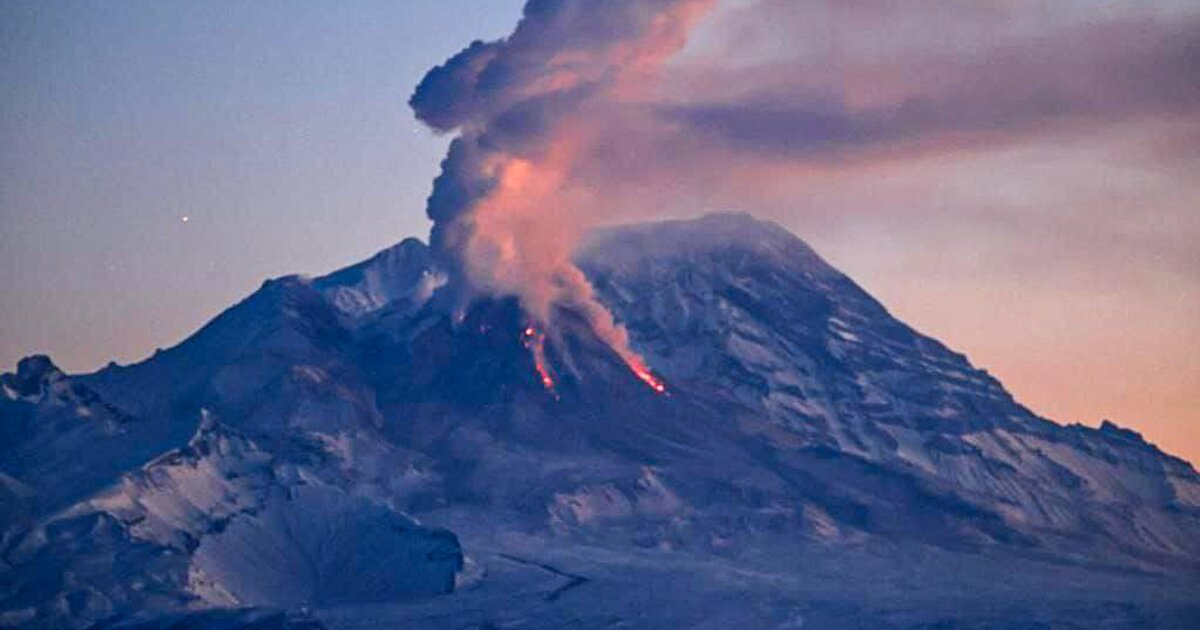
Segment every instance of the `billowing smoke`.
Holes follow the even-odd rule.
[[[555,305],[568,305],[587,317],[597,334],[613,347],[645,381],[651,379],[641,360],[629,348],[625,331],[595,299],[587,279],[571,262],[571,250],[580,234],[599,219],[586,210],[600,192],[579,184],[574,168],[602,141],[608,114],[645,96],[642,92],[666,60],[683,47],[689,30],[711,7],[715,0],[529,0],[515,32],[505,39],[488,43],[476,42],[426,74],[410,102],[418,118],[439,132],[457,132],[426,208],[434,224],[430,242],[451,277],[451,287],[464,301],[479,293],[517,296],[532,318],[549,327]]]

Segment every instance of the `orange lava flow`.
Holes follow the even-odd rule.
[[[548,367],[545,351],[545,334],[530,324],[522,332],[522,343],[530,351],[534,361],[534,365],[542,384],[547,390],[556,395],[556,383]],[[631,353],[621,356],[633,374],[656,393],[662,395],[668,394],[664,381],[655,375],[643,362],[638,356]]]
[[[627,358],[626,361],[632,372],[641,380],[654,391],[659,394],[666,394],[667,390],[664,382],[650,371],[649,368],[640,363],[636,358]]]
[[[553,379],[550,375],[544,363],[544,353],[539,345],[535,350],[535,367],[540,377],[543,386],[548,390],[553,391],[555,388],[555,383]]]
[[[555,389],[555,382],[546,364],[545,349],[545,335],[538,332],[533,326],[528,326],[523,332],[523,342],[526,348],[530,350],[533,357],[536,370],[544,387],[549,391],[553,393]]]

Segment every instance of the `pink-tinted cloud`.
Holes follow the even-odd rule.
[[[965,53],[915,51],[910,58],[849,60],[826,70],[802,59],[780,60],[759,68],[731,70],[705,80],[715,87],[704,86],[682,102],[664,105],[661,114],[685,137],[701,136],[716,149],[762,155],[765,159],[830,160],[874,153],[897,157],[935,145],[1000,144],[1065,129],[1077,133],[1131,119],[1168,117],[1189,118],[1200,112],[1200,18],[1164,22],[1140,19],[1072,27],[1034,37],[1019,37]],[[739,92],[729,98],[731,85]]]
[[[516,30],[506,39],[489,43],[476,42],[427,74],[410,101],[418,117],[436,130],[457,133],[428,203],[428,213],[434,224],[431,243],[451,275],[450,289],[467,301],[480,292],[516,296],[539,326],[551,326],[555,306],[571,306],[586,316],[597,333],[612,345],[640,377],[656,386],[641,360],[629,347],[626,333],[594,299],[589,283],[571,261],[572,244],[590,222],[574,182],[574,169],[606,130],[596,124],[599,115],[638,95],[671,55],[684,46],[689,29],[713,4],[713,0],[529,0]]]
[[[1017,0],[969,2],[858,0],[722,0],[711,13],[707,2],[532,2],[518,31],[502,42],[475,44],[429,75],[412,101],[420,116],[436,129],[458,134],[430,202],[434,243],[463,265],[460,276],[475,289],[519,295],[533,313],[546,313],[556,301],[592,304],[589,291],[568,260],[578,232],[597,223],[738,207],[777,219],[804,235],[923,327],[997,366],[1022,395],[1070,420],[1096,420],[1110,408],[1124,411],[1136,405],[1095,393],[1089,405],[1057,406],[1036,363],[1050,354],[1073,356],[1093,367],[1087,389],[1104,374],[1119,383],[1121,364],[1146,373],[1155,360],[1170,362],[1160,388],[1147,383],[1144,398],[1165,401],[1153,409],[1195,409],[1200,397],[1180,397],[1200,376],[1194,360],[1136,349],[1171,348],[1163,339],[1195,339],[1186,323],[1200,292],[1200,216],[1195,212],[1200,124],[1200,8],[1174,0],[1098,3],[1081,0]],[[1001,348],[985,316],[1013,303],[1022,285],[1059,345],[1025,347],[1009,335]],[[1125,317],[1107,313],[1103,322],[1122,322],[1120,353],[1080,354],[1099,339],[1104,326],[1057,325],[1119,303],[1136,304]],[[962,296],[962,303],[930,305],[932,296]]]

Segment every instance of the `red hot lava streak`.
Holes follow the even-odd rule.
[[[529,349],[533,357],[536,370],[544,387],[551,392],[555,391],[556,384],[548,367],[545,352],[545,334],[541,332],[535,327],[530,325],[523,330],[522,338],[524,346]],[[657,394],[667,394],[666,384],[650,370],[637,355],[627,355],[622,357],[633,374]]]
[[[523,342],[526,348],[530,350],[533,356],[536,370],[544,387],[549,391],[553,392],[555,388],[555,382],[546,364],[545,349],[545,335],[532,326],[527,326],[523,332]]]
[[[667,390],[664,382],[654,374],[635,357],[626,359],[628,365],[631,370],[637,377],[658,394],[666,394]]]

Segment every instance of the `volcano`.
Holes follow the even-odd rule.
[[[1090,628],[1193,627],[1200,611],[1200,479],[1193,467],[1118,425],[1064,426],[1035,415],[965,357],[907,326],[790,232],[746,215],[722,214],[691,220],[611,228],[592,234],[576,260],[654,373],[640,375],[567,304],[554,313],[553,330],[534,329],[515,298],[486,297],[459,311],[441,296],[442,277],[426,244],[411,239],[327,277],[274,279],[183,342],[138,364],[67,376],[46,357],[30,357],[0,380],[0,626],[16,628],[612,628]]]

